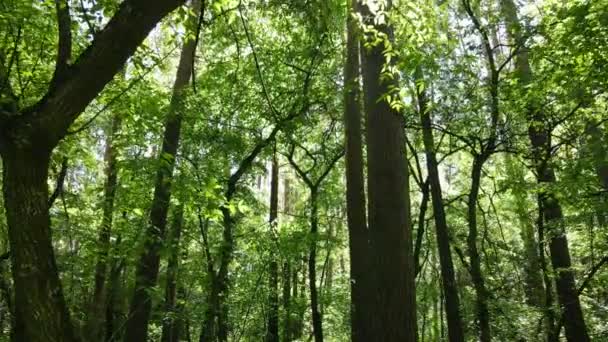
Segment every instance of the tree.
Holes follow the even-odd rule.
[[[455,278],[450,246],[450,233],[447,223],[438,169],[438,164],[435,152],[434,141],[432,127],[432,120],[426,92],[423,85],[417,86],[417,95],[418,109],[422,126],[425,151],[429,181],[437,241],[438,251],[440,259],[442,281],[447,315],[449,341],[464,341],[463,325],[460,313],[460,301]],[[424,83],[424,80],[418,78],[417,80]]]
[[[53,150],[66,134],[70,126],[85,108],[114,76],[151,30],[164,16],[181,4],[180,0],[158,0],[151,4],[136,0],[123,2],[107,25],[81,55],[71,65],[72,43],[68,2],[57,0],[56,4],[58,21],[59,39],[55,69],[48,91],[35,105],[21,109],[18,103],[11,104],[12,110],[0,112],[0,152],[3,162],[3,191],[10,237],[13,280],[15,284],[15,336],[16,340],[41,341],[72,341],[76,338],[69,316],[59,278],[51,239],[47,182],[49,161]],[[10,87],[3,87],[3,92],[10,92]]]
[[[557,273],[556,282],[556,288],[559,302],[563,312],[566,330],[566,336],[569,341],[590,341],[576,288],[568,242],[565,232],[565,226],[562,208],[557,197],[548,187],[556,181],[555,171],[551,164],[551,156],[553,147],[551,141],[552,128],[548,123],[543,110],[535,102],[534,98],[530,97],[527,102],[529,126],[528,133],[532,150],[532,156],[536,170],[537,180],[540,186],[539,197],[540,218],[547,229],[552,266]],[[502,0],[503,8],[512,40],[523,47],[516,57],[515,66],[519,82],[524,87],[533,81],[532,71],[525,48],[521,27],[518,21],[516,7],[510,0]]]
[[[321,169],[315,179],[311,169],[307,170],[303,169],[294,159],[294,155],[296,148],[296,144],[291,144],[287,157],[291,165],[308,188],[309,192],[310,214],[309,213],[310,225],[310,239],[308,259],[308,274],[310,298],[310,302],[313,330],[313,334],[315,342],[323,342],[324,338],[323,329],[322,318],[319,306],[319,292],[317,286],[317,242],[319,231],[318,202],[320,187],[323,182],[338,161],[343,155],[343,150],[327,157],[322,155],[321,158],[326,159],[325,167]],[[318,165],[318,161],[319,157],[307,150],[305,146],[299,145],[298,147],[303,150],[308,158],[312,159],[313,163],[313,167]]]
[[[166,121],[161,150],[158,158],[159,163],[150,214],[149,223],[146,233],[143,250],[138,263],[135,278],[134,293],[130,305],[129,316],[124,337],[125,341],[143,341],[147,340],[148,323],[152,307],[152,301],[149,290],[156,285],[159,270],[160,256],[160,250],[165,234],[167,217],[171,196],[171,188],[172,176],[180,140],[182,117],[184,107],[185,89],[191,77],[196,47],[195,41],[189,33],[195,32],[195,19],[201,10],[201,1],[193,0],[190,5],[194,14],[187,24],[187,34],[183,44]]]
[[[373,337],[383,340],[415,341],[416,335],[414,269],[411,246],[412,242],[410,228],[408,172],[404,149],[405,145],[403,118],[400,112],[387,94],[392,94],[397,86],[394,78],[385,76],[384,68],[386,63],[385,50],[390,51],[392,36],[391,27],[386,21],[386,16],[373,10],[368,6],[361,6],[361,15],[364,19],[364,24],[369,25],[380,38],[380,42],[364,42],[362,49],[363,90],[366,115],[367,151],[368,220],[370,235],[372,265],[374,280],[370,286],[375,300],[369,309],[369,322]],[[384,8],[376,8],[390,12],[391,1],[387,1]],[[372,2],[375,6],[379,6],[380,2]]]
[[[358,0],[352,0],[347,7],[347,27],[346,56],[344,66],[344,77],[345,81],[344,96],[345,159],[347,215],[349,234],[349,249],[351,273],[351,338],[354,342],[368,341],[372,338],[372,334],[368,327],[368,320],[367,316],[369,308],[368,300],[370,291],[368,280],[369,273],[368,256],[370,251],[366,212],[364,175],[363,170],[364,164],[362,146],[360,71],[360,48],[357,22],[355,18],[358,8]]]

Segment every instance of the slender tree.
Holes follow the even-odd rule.
[[[358,0],[350,0],[347,9],[346,57],[344,67],[344,76],[345,82],[344,99],[345,155],[346,177],[347,217],[349,232],[349,246],[351,269],[351,337],[354,342],[370,341],[372,335],[367,323],[368,305],[366,301],[370,298],[367,286],[369,271],[368,265],[369,245],[369,237],[366,219],[366,208],[363,169],[361,105],[360,76],[360,63],[358,25],[355,16],[358,9]]]
[[[184,108],[183,104],[185,89],[189,82],[192,73],[194,52],[196,48],[195,41],[191,35],[187,34],[184,39],[170,104],[165,126],[157,173],[148,226],[145,236],[144,247],[137,266],[135,278],[134,293],[131,301],[124,339],[126,341],[147,341],[148,323],[152,308],[152,301],[149,290],[156,285],[159,270],[160,252],[165,233],[168,209],[170,204],[172,175],[180,139],[182,119]],[[196,28],[196,20],[201,10],[201,0],[192,0],[190,6],[193,12],[186,24],[188,33],[194,33]]]
[[[422,126],[423,137],[432,202],[438,252],[440,261],[441,274],[447,317],[449,341],[464,341],[464,335],[462,319],[460,313],[460,303],[451,253],[450,244],[450,232],[448,226],[443,202],[443,198],[433,137],[431,111],[428,105],[428,101],[424,85],[418,82],[417,90],[418,108]],[[420,81],[422,72],[419,70],[418,75]]]
[[[298,175],[306,185],[309,191],[310,215],[309,213],[311,239],[310,240],[308,260],[308,274],[309,282],[310,302],[313,330],[313,334],[315,342],[323,342],[324,338],[322,320],[319,301],[319,295],[317,285],[317,260],[317,242],[319,231],[318,203],[320,186],[325,179],[334,167],[337,162],[343,155],[343,151],[335,154],[320,172],[319,176],[315,178],[310,172],[303,169],[298,165],[294,158],[295,144],[292,144],[287,157],[290,163]]]
[[[279,306],[278,289],[279,277],[277,256],[273,245],[270,253],[269,276],[269,294],[268,303],[269,307],[267,328],[265,342],[279,342]],[[270,199],[270,203],[269,222],[271,238],[274,243],[278,243],[274,237],[275,229],[277,224],[278,212],[278,195],[279,173],[279,168],[275,146],[275,151],[273,154],[271,170]]]
[[[173,214],[173,220],[170,237],[168,240],[168,247],[170,254],[167,267],[164,305],[166,318],[163,321],[161,339],[162,342],[179,342],[181,333],[180,329],[182,328],[179,316],[183,313],[178,310],[180,306],[177,302],[177,296],[179,276],[180,241],[182,233],[184,216],[184,208],[182,203],[175,210]]]
[[[528,133],[532,149],[532,156],[536,170],[537,181],[541,189],[539,195],[540,205],[542,209],[541,216],[547,230],[550,254],[553,268],[557,274],[555,279],[558,300],[563,313],[567,341],[585,342],[590,340],[582,311],[574,277],[562,208],[558,199],[548,186],[556,182],[555,171],[551,163],[553,148],[551,142],[552,128],[543,110],[535,101],[532,94],[528,94],[527,101],[529,128]],[[501,3],[505,21],[508,27],[508,32],[512,41],[522,46],[515,58],[515,71],[521,86],[525,87],[531,84],[534,80],[531,66],[529,61],[522,29],[517,14],[517,8],[512,0],[502,0]]]
[[[106,290],[108,266],[108,260],[110,248],[110,239],[112,227],[114,211],[114,206],[118,176],[117,161],[117,153],[115,145],[115,141],[121,124],[121,119],[119,115],[114,115],[112,122],[111,127],[108,131],[104,157],[105,165],[105,178],[102,220],[97,241],[98,246],[97,261],[95,269],[94,287],[93,296],[91,300],[89,315],[85,333],[89,341],[102,341],[104,334],[103,329],[104,315],[106,302]]]

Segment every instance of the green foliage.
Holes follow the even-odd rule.
[[[496,127],[491,126],[489,71],[479,34],[459,1],[395,1],[394,10],[378,14],[395,29],[390,37],[375,30],[357,14],[364,49],[381,46],[386,62],[382,77],[399,82],[382,99],[403,114],[409,145],[411,214],[415,238],[421,233],[420,270],[416,280],[419,337],[426,341],[445,341],[445,317],[432,207],[421,216],[424,231],[418,231],[422,184],[428,175],[420,128],[417,91],[428,95],[445,205],[467,340],[476,339],[475,296],[467,257],[468,210],[472,164],[495,134],[497,142],[484,164],[477,213],[482,270],[488,290],[492,333],[495,341],[543,341],[546,331],[542,321],[545,309],[526,302],[528,252],[549,240],[538,241],[538,195],[551,190],[562,205],[577,286],[586,285],[580,296],[590,334],[597,341],[608,339],[607,266],[586,278],[608,252],[608,190],[600,172],[608,172],[608,100],[606,93],[608,82],[608,0],[545,0],[518,8],[525,42],[509,41],[499,1],[475,1],[471,4],[490,40],[499,71],[497,86],[500,116]],[[163,305],[168,257],[173,246],[163,246],[160,281],[151,291],[154,304],[149,338],[159,339],[164,318],[186,318],[192,339],[196,339],[209,304],[209,292],[225,246],[223,208],[227,208],[235,220],[235,248],[226,298],[231,341],[259,341],[264,338],[268,311],[269,265],[275,255],[278,261],[280,302],[284,283],[289,283],[291,301],[280,308],[280,321],[290,323],[300,341],[310,340],[311,324],[306,258],[312,240],[317,244],[317,280],[327,341],[348,341],[350,334],[350,279],[345,195],[344,162],[338,161],[319,187],[319,234],[310,235],[309,188],[287,160],[290,155],[314,182],[343,150],[343,90],[345,1],[300,0],[238,1],[206,1],[194,71],[195,81],[182,92],[177,115],[182,115],[182,136],[172,183],[171,208],[183,203],[185,210],[178,278],[185,295],[177,299],[185,308],[179,313],[165,312]],[[109,85],[94,99],[53,154],[49,170],[49,189],[55,189],[63,158],[68,159],[68,171],[61,194],[50,209],[54,248],[65,294],[75,325],[86,323],[94,280],[106,179],[104,153],[114,116],[122,120],[112,144],[117,152],[118,182],[114,206],[109,267],[120,265],[117,311],[126,315],[136,264],[144,244],[156,172],[166,156],[159,156],[180,46],[191,11],[183,6],[158,26]],[[48,91],[55,64],[58,37],[54,1],[3,0],[0,4],[0,109],[8,102],[10,87],[20,108],[28,108]],[[116,0],[70,1],[74,50],[72,63],[121,4]],[[557,173],[556,183],[538,185],[528,133],[530,127],[550,127],[551,151],[546,161]],[[226,198],[231,176],[277,124],[289,118],[273,141],[262,150],[237,185],[234,197]],[[268,222],[270,176],[269,163],[276,149],[280,164],[279,219],[273,228]],[[535,78],[524,85],[515,70],[518,53],[527,53]],[[0,256],[10,249],[4,199],[0,199]],[[0,291],[0,342],[9,334],[7,295]],[[8,262],[0,260],[0,278],[9,279]],[[530,117],[530,103],[543,112],[543,120]],[[554,281],[556,269],[533,269]]]

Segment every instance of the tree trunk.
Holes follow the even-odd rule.
[[[265,342],[279,342],[279,309],[278,286],[278,266],[277,255],[275,251],[275,246],[271,246],[270,252],[269,279],[269,296],[268,300],[269,310]],[[270,209],[269,218],[270,234],[273,244],[279,242],[275,237],[275,228],[277,227],[278,205],[279,168],[276,153],[275,151],[272,159],[270,197]]]
[[[178,311],[178,305],[176,301],[176,295],[177,291],[180,249],[180,241],[183,222],[184,208],[181,204],[174,213],[172,231],[168,246],[170,251],[170,255],[167,266],[165,294],[165,317],[163,321],[161,340],[163,342],[178,342],[180,338],[180,320],[177,316],[183,314]]]
[[[528,99],[528,112],[529,128],[528,133],[532,149],[532,155],[536,170],[538,183],[540,188],[540,204],[542,209],[541,213],[548,237],[552,266],[557,275],[555,280],[559,304],[562,310],[567,340],[571,342],[585,342],[590,340],[581,307],[571,264],[570,253],[565,228],[565,224],[560,203],[549,187],[556,182],[555,172],[551,165],[552,146],[551,141],[552,128],[545,114],[533,99]],[[517,8],[512,0],[502,0],[501,3],[511,40],[523,46],[515,60],[516,71],[522,88],[528,85],[534,80],[522,34],[522,29],[517,16]]]
[[[317,188],[312,188],[310,195],[310,203],[311,207],[310,220],[310,226],[311,240],[309,248],[308,265],[308,272],[310,296],[311,314],[312,319],[314,342],[323,342],[323,335],[322,318],[319,309],[319,304],[318,291],[316,283],[316,253],[318,234],[318,192]]]
[[[562,312],[567,340],[571,342],[583,342],[590,341],[587,331],[574,278],[574,273],[571,267],[571,261],[566,233],[565,231],[563,214],[558,199],[549,191],[542,191],[540,195],[543,219],[548,235],[552,266],[557,275],[555,279],[558,299]],[[547,165],[538,169],[539,175],[538,181],[541,187],[543,183],[550,184],[555,182],[555,176],[552,168]],[[531,133],[531,139],[533,142],[533,146],[537,147],[538,140],[534,133]],[[531,132],[535,129],[531,127]]]
[[[368,318],[370,292],[368,288],[368,274],[369,238],[366,219],[366,210],[363,169],[361,106],[359,76],[360,63],[358,25],[354,17],[358,6],[358,0],[350,0],[347,13],[347,34],[346,59],[344,69],[345,86],[344,91],[344,104],[345,108],[344,117],[346,153],[346,173],[347,219],[349,231],[349,246],[351,278],[350,282],[351,290],[351,338],[353,342],[361,342],[370,341],[373,335],[369,329]]]
[[[59,277],[52,244],[48,203],[49,198],[47,182],[48,176],[48,167],[51,149],[45,146],[30,145],[28,146],[11,146],[10,150],[3,150],[3,189],[11,250],[12,271],[15,293],[14,305],[15,321],[14,333],[15,341],[50,342],[77,341],[65,302]]]
[[[286,342],[290,342],[293,338],[294,334],[293,330],[294,322],[292,315],[292,264],[289,258],[283,265],[283,273],[282,280],[283,282],[282,297],[284,312],[284,316],[282,340]],[[284,177],[284,189],[283,212],[288,216],[291,212],[291,183],[288,177]],[[297,284],[294,285],[294,291],[297,291]],[[297,297],[294,293],[293,297]]]
[[[114,258],[111,265],[107,289],[105,319],[105,342],[114,342],[120,340],[120,336],[121,326],[118,318],[122,313],[122,307],[120,299],[122,291],[121,276],[123,273],[125,262],[124,258],[117,258],[114,252]],[[122,238],[118,234],[114,248],[114,249],[118,249],[121,243]]]
[[[71,36],[69,32],[70,18],[68,6],[57,6],[58,11],[60,35],[56,69],[48,91],[39,101],[30,107],[22,109],[9,113],[0,110],[0,153],[4,162],[3,187],[11,247],[15,290],[15,338],[19,341],[72,341],[76,339],[61,287],[52,245],[48,203],[48,165],[52,151],[67,133],[69,128],[87,106],[114,76],[157,23],[167,14],[181,4],[182,0],[160,0],[150,3],[134,0],[127,0],[122,2],[106,26],[71,64]]]
[[[477,244],[478,235],[477,228],[477,204],[480,185],[482,168],[485,161],[483,156],[476,155],[474,158],[471,174],[471,188],[467,204],[468,206],[468,226],[469,230],[467,240],[467,247],[469,258],[471,278],[475,289],[476,297],[476,319],[479,326],[480,341],[487,342],[491,341],[489,312],[487,300],[489,296],[481,270],[481,259],[478,251]]]
[[[554,295],[551,277],[550,278],[547,262],[545,256],[545,231],[542,204],[540,195],[537,196],[538,216],[537,221],[538,237],[539,259],[541,270],[543,274],[543,279],[545,287],[544,318],[544,322],[547,334],[546,342],[555,342],[559,341],[559,335],[555,330],[555,323],[554,301],[553,297]]]
[[[125,341],[147,341],[148,325],[152,307],[152,300],[149,290],[156,285],[158,275],[160,259],[160,251],[165,233],[167,215],[171,194],[171,180],[180,138],[182,117],[183,95],[184,89],[188,84],[192,72],[194,52],[196,48],[193,38],[188,36],[183,44],[167,120],[165,126],[163,142],[159,159],[159,168],[157,174],[148,227],[145,237],[144,249],[137,266],[135,281],[135,291],[131,301],[128,320],[126,324]],[[201,0],[193,0],[191,6],[196,14],[201,12]],[[197,16],[190,18],[188,32],[194,32]]]
[[[376,44],[362,49],[362,59],[367,130],[367,155],[368,177],[369,221],[373,282],[370,286],[373,303],[370,307],[368,323],[374,339],[381,341],[401,341],[408,342],[416,340],[416,321],[414,271],[410,225],[408,171],[406,160],[404,127],[402,114],[390,104],[385,96],[391,93],[397,85],[396,80],[381,76],[386,62],[383,52],[386,44],[390,44],[392,40],[391,28],[385,24],[378,24],[367,6],[361,6],[364,23],[372,26],[388,40],[385,44]],[[391,1],[387,1],[384,10],[390,13]]]
[[[419,87],[417,91],[419,110],[421,120],[428,174],[430,186],[438,250],[440,261],[441,274],[447,315],[448,331],[449,341],[453,342],[460,341],[464,342],[464,338],[463,325],[460,313],[459,295],[455,279],[455,275],[450,246],[450,234],[446,218],[438,169],[438,163],[436,157],[433,136],[431,115],[427,105],[427,100],[425,90]]]
[[[219,305],[219,296],[217,292],[218,288],[216,284],[215,276],[214,272],[211,276],[211,284],[210,288],[209,293],[206,300],[207,306],[204,313],[199,342],[216,342],[217,331],[216,319],[217,315],[217,308]]]
[[[112,125],[107,136],[105,152],[105,178],[102,221],[99,231],[97,246],[97,262],[95,270],[95,281],[93,296],[91,300],[88,320],[85,331],[86,336],[88,341],[102,341],[104,336],[103,328],[104,316],[106,302],[106,276],[108,268],[108,258],[110,246],[110,240],[114,208],[114,202],[116,191],[118,171],[116,165],[117,157],[117,153],[114,146],[114,141],[117,135],[120,125],[121,120],[118,115],[114,115]]]
[[[284,312],[284,316],[282,336],[282,341],[288,342],[292,340],[292,327],[293,325],[291,317],[291,265],[289,261],[285,261],[283,265],[283,270],[282,279],[283,283],[282,294],[282,299]]]

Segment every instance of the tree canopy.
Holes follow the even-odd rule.
[[[0,148],[3,196],[0,200],[0,341],[163,341],[355,341],[560,341],[579,342],[608,340],[608,58],[608,0],[4,0],[0,2]]]

